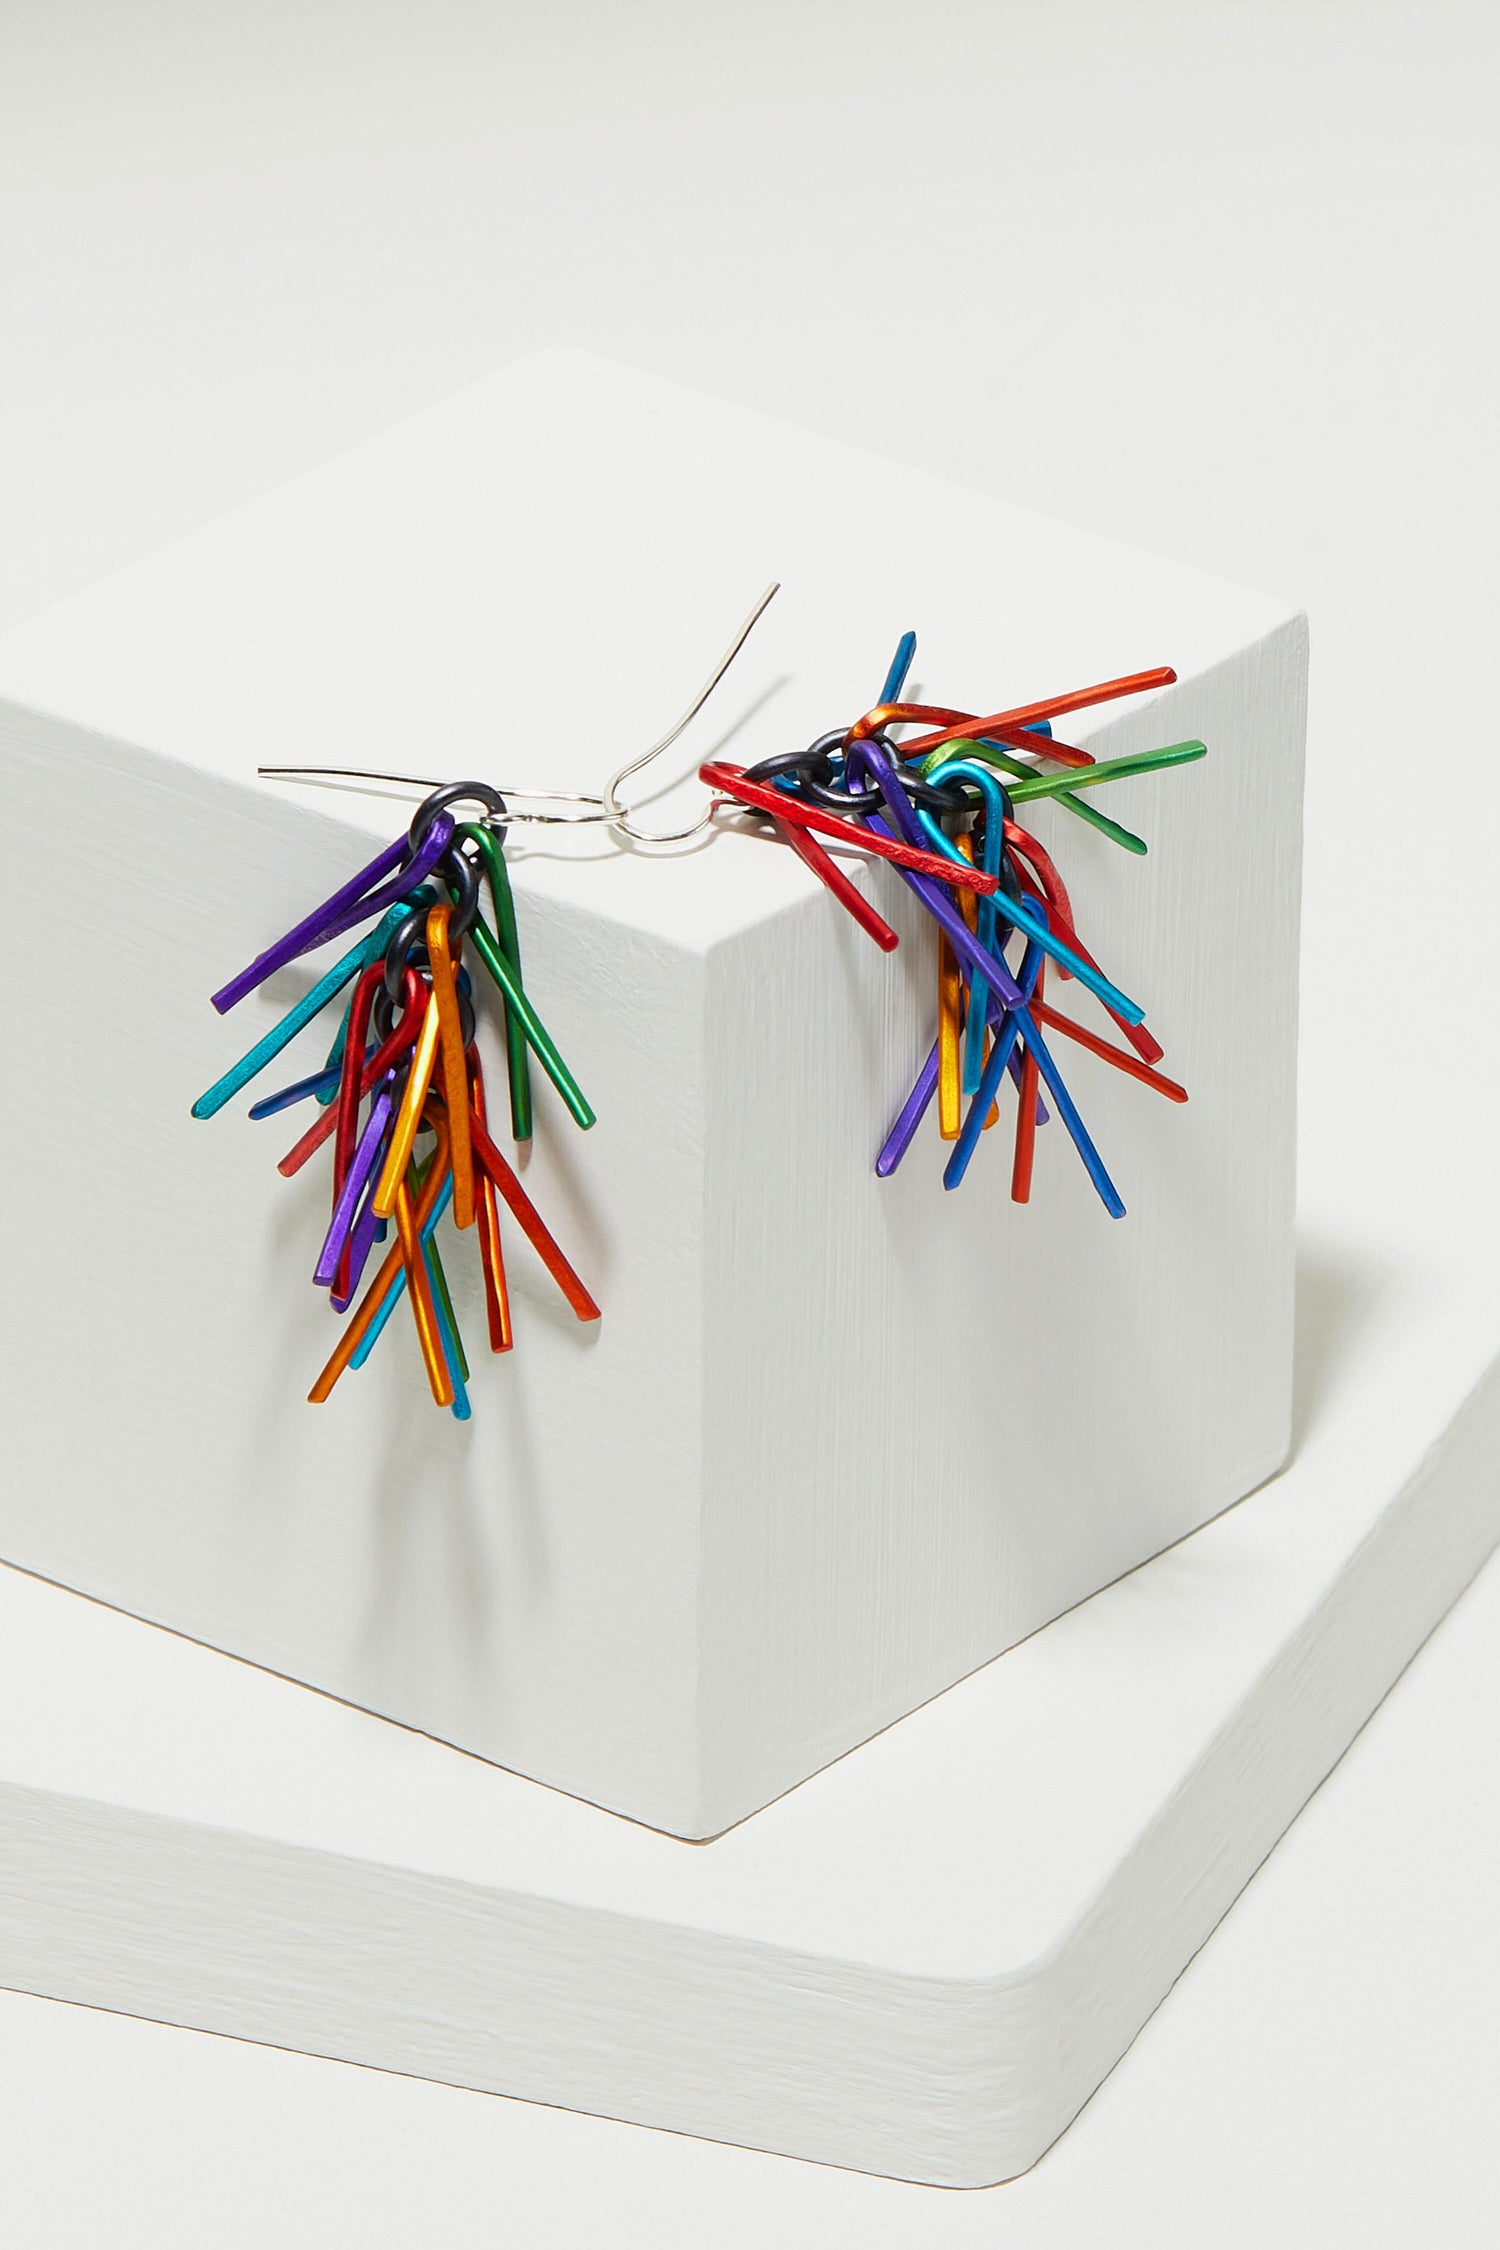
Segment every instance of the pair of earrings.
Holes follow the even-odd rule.
[[[1071,899],[1049,854],[1013,817],[1019,804],[1049,796],[1132,853],[1147,846],[1078,793],[1205,755],[1197,741],[1101,763],[1051,735],[1053,718],[1172,681],[1166,667],[988,716],[902,701],[916,637],[903,636],[877,704],[853,725],[747,769],[713,760],[699,768],[711,800],[691,826],[664,834],[641,829],[619,791],[676,740],[708,700],[777,588],[763,595],[698,696],[666,735],[613,775],[601,794],[505,792],[479,781],[447,782],[347,768],[260,768],[275,777],[407,783],[429,789],[408,830],[212,997],[222,1013],[291,962],[359,929],[363,933],[296,1005],[192,1106],[195,1117],[213,1116],[343,995],[337,1032],[323,1068],[252,1104],[255,1119],[311,1101],[321,1112],[278,1165],[287,1177],[332,1143],[331,1214],[313,1276],[347,1322],[309,1397],[323,1402],[346,1370],[363,1365],[404,1294],[434,1401],[467,1419],[469,1367],[435,1233],[444,1216],[477,1239],[492,1351],[512,1348],[500,1207],[519,1225],[580,1321],[600,1311],[492,1137],[470,964],[483,970],[503,1009],[511,1131],[518,1141],[531,1137],[533,1058],[582,1129],[595,1115],[527,994],[503,837],[511,824],[601,822],[635,842],[672,844],[698,835],[723,808],[767,818],[877,945],[892,951],[898,936],[827,849],[832,841],[889,864],[937,925],[937,1037],[875,1161],[882,1178],[898,1168],[934,1098],[949,1153],[944,1185],[962,1182],[1008,1074],[1018,1091],[1011,1195],[1028,1200],[1036,1132],[1054,1107],[1109,1212],[1125,1211],[1059,1070],[1043,1030],[1064,1036],[1175,1102],[1187,1094],[1155,1068],[1163,1051],[1144,1026],[1142,1009],[1106,977],[1079,938]],[[1092,991],[1129,1045],[1123,1050],[1060,1013],[1044,996],[1048,969]]]

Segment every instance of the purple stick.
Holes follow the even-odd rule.
[[[372,1108],[335,1206],[330,1225],[313,1277],[317,1286],[331,1287],[336,1279],[343,1247],[353,1225],[360,1196],[378,1155],[392,1108],[389,1075]]]
[[[902,1160],[932,1099],[938,1083],[939,1070],[938,1045],[935,1041],[910,1094],[876,1159],[876,1173],[883,1178],[891,1176]]]
[[[358,1290],[372,1249],[383,1237],[384,1224],[373,1212],[373,1186],[352,1231],[349,1292],[347,1296],[330,1295],[330,1303],[335,1313],[342,1314],[347,1310]]]
[[[1014,1006],[1021,996],[1013,976],[1002,960],[979,945],[960,913],[943,895],[943,887],[934,880],[908,869],[897,866],[894,871],[908,884],[944,930],[962,960],[982,975],[1007,1006]],[[871,815],[868,824],[878,834],[889,837],[892,831],[885,822]]]
[[[287,963],[393,904],[427,875],[448,846],[455,827],[451,817],[444,812],[433,821],[416,854],[410,854],[408,838],[401,837],[212,997],[212,1005],[223,1014]],[[367,886],[397,869],[394,881],[372,892]]]

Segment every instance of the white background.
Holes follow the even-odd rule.
[[[1500,15],[1493,6],[845,4],[583,4],[0,0],[0,625],[533,346],[576,341],[1306,603],[1315,636],[1307,880],[1342,911],[1306,962],[1305,1067],[1360,1049],[1374,1100],[1384,1073],[1422,1074],[1437,1105],[1500,1093],[1491,984],[1500,782],[1490,717],[1496,629],[1496,92]],[[1013,2244],[1020,2250],[1324,2243],[1475,2245],[1496,2239],[1500,1582],[1493,1567],[1434,1640],[1068,2136],[1025,2181],[974,2196],[908,2189],[14,1997],[0,1998],[0,2231],[17,2245],[432,2246]]]

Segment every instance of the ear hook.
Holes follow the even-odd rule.
[[[671,747],[702,709],[735,660],[756,624],[780,588],[777,580],[767,586],[701,690],[673,726],[651,746],[621,767],[606,784],[603,795],[605,815],[616,829],[630,840],[651,845],[690,840],[710,824],[716,799],[712,798],[702,814],[689,827],[676,831],[651,834],[636,827],[617,797],[620,787]]]
[[[510,804],[503,813],[487,814],[487,826],[606,824],[633,842],[655,845],[690,840],[709,825],[718,797],[713,798],[698,819],[682,830],[653,834],[634,826],[630,808],[620,804],[619,787],[669,749],[704,707],[730,667],[780,586],[775,580],[764,591],[701,690],[666,734],[615,772],[599,796],[576,792],[507,788],[499,793],[506,799],[520,797],[536,804],[576,807],[574,811],[518,811]],[[389,783],[433,792],[449,785],[433,777],[378,770],[316,766],[260,766],[255,769],[259,777],[313,783],[340,780]]]

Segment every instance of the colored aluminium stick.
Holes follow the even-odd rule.
[[[879,1177],[888,1178],[896,1171],[906,1153],[937,1088],[939,1073],[939,1047],[935,1040],[913,1087],[876,1159],[875,1170]]]
[[[899,748],[902,760],[923,754],[936,745],[959,740],[971,729],[995,730],[1003,726],[1007,732],[1019,732],[1024,747],[1040,747],[1026,741],[1025,732],[1010,726],[1007,714],[990,719],[951,709],[910,704],[893,704],[874,708],[858,721],[846,736],[846,748],[853,748],[896,724],[935,723],[938,731],[910,739]],[[1068,766],[1082,768],[1093,765],[1092,754],[1061,741],[1048,744],[1045,754]]]
[[[513,894],[503,844],[488,823],[466,823],[460,828],[459,835],[474,844],[483,862],[495,918],[496,936],[518,986],[524,981]],[[519,1143],[531,1139],[534,1130],[526,1024],[508,995],[505,999],[506,1053],[513,1138]]]
[[[333,1174],[333,1204],[336,1213],[359,1139],[360,1088],[367,1037],[376,989],[383,983],[384,965],[379,958],[368,960],[355,985],[346,1021],[349,1034],[344,1053],[340,1087],[336,1107]],[[348,1270],[340,1270],[333,1279],[337,1294],[345,1298],[349,1293]],[[351,1206],[349,1224],[355,1215]]]
[[[810,831],[773,814],[772,823],[779,837],[802,858],[856,922],[885,952],[895,950],[899,942],[897,934],[864,896]]]
[[[340,1265],[369,1176],[376,1162],[392,1110],[392,1097],[388,1086],[383,1088],[372,1108],[343,1183],[313,1276],[316,1285],[332,1288],[340,1279]],[[338,1293],[345,1298],[352,1292],[352,1279],[346,1276]]]
[[[999,880],[1005,834],[1004,793],[996,777],[985,769],[957,759],[941,771],[953,771],[979,788],[986,804],[983,866]],[[983,1072],[988,986],[983,972],[971,971],[963,1065],[963,1092],[970,1097],[976,1092]],[[961,909],[980,946],[992,955],[1003,951],[997,932],[997,899],[993,896],[976,902],[961,898]],[[966,835],[953,839],[951,848],[968,863],[973,864],[972,842]],[[946,836],[924,811],[920,816],[920,826],[940,839],[945,852],[950,846]]]
[[[324,974],[323,978],[258,1042],[192,1105],[192,1116],[201,1119],[210,1118],[286,1047],[341,988],[361,971],[365,947],[362,941]]]
[[[432,822],[415,855],[409,853],[408,839],[404,836],[220,990],[212,998],[212,1005],[223,1014],[280,968],[396,903],[407,891],[416,887],[441,857],[451,839],[454,825],[448,814],[440,813]],[[367,882],[372,869],[400,868],[393,880],[369,891]]]
[[[399,1250],[406,1277],[408,1297],[422,1357],[435,1403],[441,1406],[452,1406],[456,1395],[439,1331],[425,1249],[419,1235],[407,1181],[404,1177],[398,1181],[394,1201]]]
[[[357,1371],[368,1358],[406,1289],[406,1275],[398,1256],[391,1280],[347,1363]],[[421,1236],[424,1244],[430,1240],[443,1216],[451,1205],[452,1187],[451,1170],[443,1178],[434,1203],[421,1228]],[[431,1177],[430,1169],[424,1181],[424,1190]],[[378,1274],[375,1286],[381,1284]]]
[[[1103,976],[1097,967],[1056,937],[1019,902],[1008,896],[1001,911],[1012,922],[1100,998],[1108,1008],[1135,1024],[1143,1020],[1144,1010]],[[1002,978],[996,976],[996,957],[985,954],[959,920],[965,943],[954,942],[957,951],[993,983],[1007,1006],[1014,1004],[1006,988],[1015,986],[1007,970]],[[949,922],[925,896],[930,909],[949,928]],[[958,867],[964,865],[954,852]],[[907,878],[915,883],[921,878]]]
[[[432,906],[427,916],[427,945],[431,975],[432,1002],[436,1011],[445,1096],[449,1114],[454,1191],[453,1204],[455,1225],[461,1231],[473,1226],[475,1215],[473,1162],[469,1133],[468,1075],[453,962],[448,945],[452,907],[445,904]]]
[[[401,1059],[414,1043],[420,1027],[423,989],[414,972],[407,970],[405,1009],[401,1022],[394,1026],[391,1034],[365,1062],[360,1078],[360,1097],[365,1098],[389,1067]],[[279,1162],[278,1169],[284,1177],[292,1177],[336,1129],[337,1111],[329,1107]]]
[[[864,852],[888,859],[904,872],[911,871],[984,894],[995,888],[994,881],[975,869],[952,870],[931,853],[900,841],[888,832],[877,832],[805,804],[783,791],[745,780],[739,768],[709,761],[700,768],[700,778],[711,787],[755,809],[771,813],[797,825],[840,839]]]
[[[982,973],[1008,1005],[1018,993],[1014,978],[1000,957],[991,955],[979,946],[960,913],[948,900],[941,885],[899,864],[896,871],[918,897],[950,939],[959,958]],[[886,837],[889,832],[877,816],[871,815],[869,826],[877,837]],[[957,859],[955,872],[966,864]]]
[[[394,1290],[399,1276],[404,1284],[402,1248],[399,1241],[391,1247],[364,1296],[347,1323],[334,1350],[308,1395],[312,1404],[326,1401],[343,1370],[354,1362],[367,1333]],[[445,1188],[451,1195],[451,1177],[447,1157],[447,1127],[439,1123],[437,1151],[422,1189],[413,1219],[419,1230],[433,1215]]]
[[[1148,1064],[1154,1064],[1162,1059],[1165,1050],[1145,1026],[1143,1020],[1133,1022],[1104,1001],[1105,1009],[1141,1058]],[[1097,967],[1092,955],[1070,927],[1065,934],[1079,956],[1093,968]]]
[[[384,1241],[387,1231],[386,1223],[376,1218],[371,1207],[373,1184],[372,1180],[355,1221],[350,1238],[350,1259],[347,1288],[341,1291],[336,1285],[330,1293],[330,1305],[339,1315],[345,1312],[359,1289],[370,1254],[377,1242]]]
[[[945,933],[938,933],[938,1112],[940,1137],[946,1141],[957,1140],[962,1118],[960,1054],[960,1036],[963,982],[956,956]]]
[[[435,1003],[429,995],[414,1050],[412,1062],[373,1201],[375,1216],[386,1219],[394,1216],[398,1194],[408,1166],[437,1059],[440,1017]]]
[[[345,1006],[336,1035],[330,1047],[325,1068],[340,1071],[340,1083],[353,1002],[352,994]],[[366,967],[381,957],[384,941],[384,922],[369,933],[366,946]],[[318,1094],[319,1103],[336,1099],[338,1088],[337,1083],[330,1095]]]
[[[1040,1034],[1028,1005],[1024,1005],[1013,1011],[1019,1034],[1036,1055],[1041,1077],[1100,1197],[1112,1217],[1125,1217],[1125,1207]]]
[[[274,1094],[260,1099],[249,1107],[248,1115],[253,1120],[261,1120],[314,1096],[321,1097],[325,1089],[331,1097],[337,1093],[342,1074],[341,1066],[332,1066],[294,1083]]]
[[[409,852],[405,836],[395,841],[243,971],[211,997],[211,1004],[223,1014],[277,969],[296,957],[308,935],[317,931],[402,865]]]
[[[986,1120],[998,1094],[1001,1079],[1012,1063],[1020,1023],[1024,1020],[1024,1003],[1032,996],[1044,956],[1034,940],[1025,949],[1018,977],[1020,997],[1014,1009],[1007,1009],[995,1015],[995,1038],[944,1172],[944,1188],[955,1189],[964,1178]],[[986,1000],[987,1013],[999,1007],[993,999]]]
[[[883,705],[898,701],[906,683],[917,645],[916,634],[908,630],[899,641],[878,700]]]
[[[477,1175],[477,1216],[486,1298],[487,1319],[492,1353],[503,1353],[513,1348],[513,1332],[500,1231],[495,1185],[481,1166]],[[476,1046],[469,1050],[470,1100],[477,1119],[487,1128],[487,1104],[482,1063]]]
[[[1125,1217],[1125,1207],[1091,1139],[1028,1009],[1023,1007],[1017,1014],[1019,1030],[1036,1057],[1041,1076],[1107,1211],[1115,1218]]]
[[[1145,840],[1100,811],[1069,788],[1064,787],[1053,792],[1053,800],[1113,842],[1137,856],[1146,856],[1148,849]],[[973,745],[974,750],[999,770],[1016,779],[1031,778],[1037,770],[986,738]],[[940,752],[933,755],[939,760],[945,754]],[[1051,777],[1066,781],[1067,776]]]
[[[1076,790],[1200,760],[1208,755],[1206,745],[1200,741],[1192,740],[1151,751],[1124,756],[1119,759],[1099,762],[1085,774],[1040,775],[1018,782],[1009,791],[1013,803],[1022,803],[1058,794],[1060,788]]]
[[[471,1418],[472,1410],[466,1387],[470,1372],[441,1257],[435,1240],[425,1229],[420,1242],[426,1259],[438,1330],[454,1394],[450,1410],[455,1419],[465,1421]]]
[[[965,718],[931,735],[909,739],[902,745],[904,757],[927,753],[949,742],[995,732],[1001,728],[1023,728],[1038,720],[1053,718],[1175,682],[1177,675],[1171,667],[1159,667],[979,718]],[[1083,786],[1094,762],[1083,753],[1086,763],[1062,778],[1064,786]]]
[[[601,1318],[598,1306],[545,1225],[516,1176],[476,1116],[471,1113],[470,1126],[474,1152],[552,1276],[578,1319],[587,1322]]]
[[[477,918],[468,938],[509,1005],[515,1006],[526,1032],[527,1040],[578,1125],[586,1130],[596,1122],[596,1115],[536,1013],[509,962],[481,915]]]
[[[1088,1051],[1172,1101],[1185,1104],[1189,1098],[1186,1089],[1133,1056],[1123,1053],[1048,1005],[1036,1000],[1033,1004],[1033,1014],[1038,1022],[1065,1035]]]
[[[1033,1050],[1026,1048],[1023,1061],[1014,1144],[1011,1192],[1013,1202],[1024,1203],[1029,1201],[1034,1168],[1035,1141],[1040,1104],[1039,1093],[1039,1071]],[[1037,979],[1030,1004],[1034,1017],[1041,1016],[1045,983],[1045,961],[1039,963]]]
[[[997,1095],[1001,1078],[1007,1068],[1016,1042],[1019,1020],[1018,1012],[1006,1011],[975,1094],[971,1100],[943,1174],[944,1189],[953,1190],[961,1184],[978,1143],[984,1116]]]

